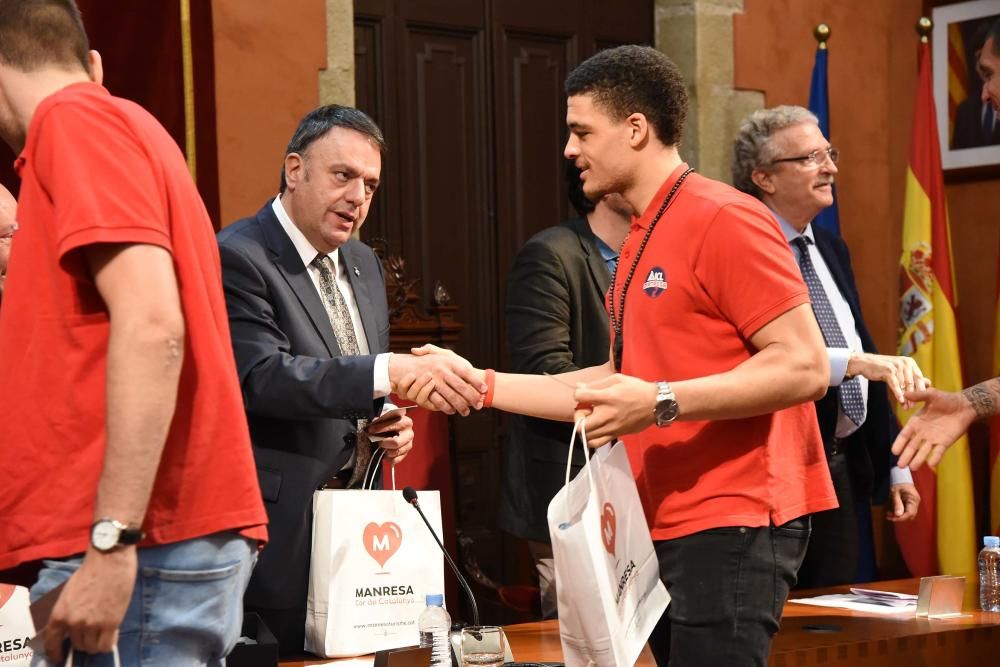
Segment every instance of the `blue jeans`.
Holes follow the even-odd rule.
[[[118,649],[121,666],[220,666],[239,638],[242,626],[242,599],[257,554],[256,543],[230,531],[176,543],[138,550],[138,571],[132,599],[120,628]],[[30,590],[31,601],[35,600],[68,579],[82,564],[82,556],[63,560],[45,561],[37,582]],[[77,652],[74,657],[74,666],[107,667],[113,665],[113,654],[88,655]],[[52,664],[41,655],[36,654],[32,667]]]
[[[649,641],[657,665],[675,667],[704,667],[767,666],[772,637],[778,631],[783,607],[805,553],[810,533],[810,519],[806,515],[780,526],[717,528],[670,540],[655,542],[662,580],[672,597],[670,605],[659,621]]]

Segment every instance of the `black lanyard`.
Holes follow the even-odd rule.
[[[650,223],[637,251],[624,282],[621,292],[619,308],[616,317],[614,298],[615,291],[614,287],[621,272],[617,270],[609,296],[609,313],[611,322],[615,335],[613,350],[614,370],[620,373],[623,354],[623,338],[622,334],[625,308],[626,294],[646,245],[655,227],[670,205],[687,176],[695,170],[689,167],[680,176],[666,196],[660,208]]]

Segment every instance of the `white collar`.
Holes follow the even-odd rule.
[[[272,200],[272,209],[283,229],[291,241],[302,261],[304,266],[308,267],[320,253],[308,240],[302,232],[292,220],[283,206],[280,195]],[[339,247],[328,255],[333,262],[335,269],[339,272]]]
[[[779,223],[781,229],[785,236],[786,240],[790,243],[796,238],[800,236],[805,236],[815,245],[815,239],[810,222],[801,233],[797,230],[779,215],[772,210],[772,213]]]

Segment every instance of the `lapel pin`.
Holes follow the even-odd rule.
[[[356,267],[353,267],[354,274],[359,277],[360,277],[360,272],[359,268],[355,266]]]

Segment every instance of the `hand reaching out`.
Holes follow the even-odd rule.
[[[929,390],[906,393],[906,399],[913,402],[924,402],[923,407],[909,419],[893,443],[892,452],[899,457],[898,463],[899,467],[909,466],[913,470],[917,470],[926,462],[933,467],[937,465],[949,447],[965,433],[977,415],[972,405],[961,392],[944,392],[934,389]]]
[[[922,391],[930,386],[930,382],[924,376],[918,365],[912,358],[903,356],[891,356],[856,352],[851,354],[847,368],[847,374],[851,376],[861,375],[871,381],[884,382],[897,402],[908,408],[913,405],[905,400],[905,392]]]
[[[469,414],[470,409],[481,409],[487,388],[484,381],[484,372],[475,368],[465,359],[449,350],[432,345],[412,349],[412,355],[394,354],[390,359],[389,367],[390,381],[396,394],[405,397],[428,409],[437,410],[450,414],[457,412],[464,416]]]

